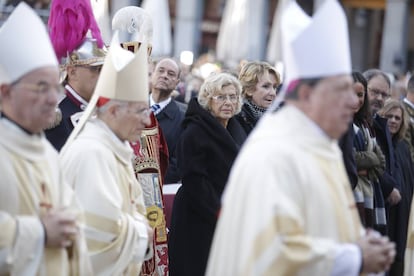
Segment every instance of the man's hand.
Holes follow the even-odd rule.
[[[397,190],[399,189],[393,188],[392,192],[390,194],[387,199],[387,200],[391,205],[395,205],[399,203],[401,199],[401,195],[399,191]]]
[[[67,247],[71,246],[74,239],[79,233],[79,228],[77,224],[77,215],[64,209],[50,209],[45,215],[40,218],[45,230],[46,239],[45,243],[47,247]]]
[[[396,254],[395,243],[391,242],[387,237],[382,237],[376,232],[368,230],[367,235],[361,238],[357,243],[361,250],[362,262],[361,273],[378,273],[389,270],[390,267],[394,260]]]

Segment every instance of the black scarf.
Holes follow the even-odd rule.
[[[257,122],[262,116],[266,111],[267,109],[260,107],[253,103],[251,100],[247,99],[244,101],[245,105],[245,110],[254,121],[255,122]]]

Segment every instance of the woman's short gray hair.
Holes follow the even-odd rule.
[[[242,103],[242,99],[241,95],[242,87],[239,80],[234,76],[228,73],[223,72],[221,73],[213,74],[206,78],[200,89],[198,96],[198,101],[201,106],[207,110],[210,110],[210,108],[212,97],[222,91],[223,88],[229,85],[233,85],[235,87],[237,96],[238,96],[238,101],[235,110],[235,115],[241,111]]]

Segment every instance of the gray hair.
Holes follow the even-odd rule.
[[[201,87],[198,96],[198,101],[201,106],[207,110],[210,110],[210,106],[211,102],[213,96],[219,92],[225,87],[229,85],[233,85],[236,89],[236,93],[239,99],[235,110],[235,115],[241,111],[242,103],[242,99],[241,95],[242,87],[239,80],[234,76],[228,73],[222,72],[224,73],[219,73],[210,75],[204,82]]]
[[[363,75],[367,81],[368,84],[370,80],[375,77],[380,76],[386,81],[390,89],[391,87],[391,81],[387,74],[384,72],[378,69],[369,69],[363,73]]]
[[[103,114],[106,113],[109,108],[115,105],[117,105],[123,107],[127,107],[129,104],[129,102],[120,100],[112,99],[109,100],[109,101],[102,106],[98,107],[97,108],[96,112],[98,117]]]

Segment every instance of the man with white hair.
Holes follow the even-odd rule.
[[[81,215],[76,207],[73,191],[66,185],[62,176],[57,153],[47,140],[42,130],[54,120],[58,93],[60,89],[58,64],[45,27],[34,11],[22,2],[9,17],[0,30],[0,89],[1,97],[0,132],[0,275],[91,275],[85,241],[82,237],[79,219]]]
[[[246,142],[233,166],[223,198],[222,208],[216,229],[206,275],[358,275],[362,273],[383,272],[389,268],[395,257],[395,245],[372,230],[364,230],[360,221],[337,141],[346,130],[353,118],[353,110],[357,101],[352,85],[348,32],[345,15],[337,0],[326,0],[312,17],[308,16],[295,1],[289,3],[283,13],[282,18],[283,57],[286,68],[286,104],[277,112],[264,115]]]
[[[167,237],[166,218],[165,220],[163,190],[164,178],[168,164],[168,150],[166,142],[160,126],[153,112],[150,113],[150,123],[142,131],[139,143],[131,143],[134,153],[134,160],[133,164],[135,173],[144,193],[144,201],[147,212],[147,218],[151,227],[154,229],[153,248],[154,253],[152,258],[145,261],[141,271],[141,275],[150,276],[159,276],[168,275],[168,256]],[[128,6],[118,10],[115,14],[112,21],[112,28],[120,33],[122,47],[134,53],[137,52],[141,44],[146,43],[149,57],[152,50],[152,20],[149,14],[144,9],[134,6]]]
[[[142,263],[146,257],[151,257],[152,231],[147,222],[142,190],[140,185],[136,180],[132,164],[133,152],[129,142],[137,142],[140,138],[142,131],[149,122],[147,51],[145,45],[134,54],[121,48],[116,34],[111,45],[93,96],[85,112],[60,153],[64,171],[70,183],[73,187],[84,209],[86,226],[85,232],[90,257],[95,275],[139,275]],[[96,108],[96,117],[91,116]]]

